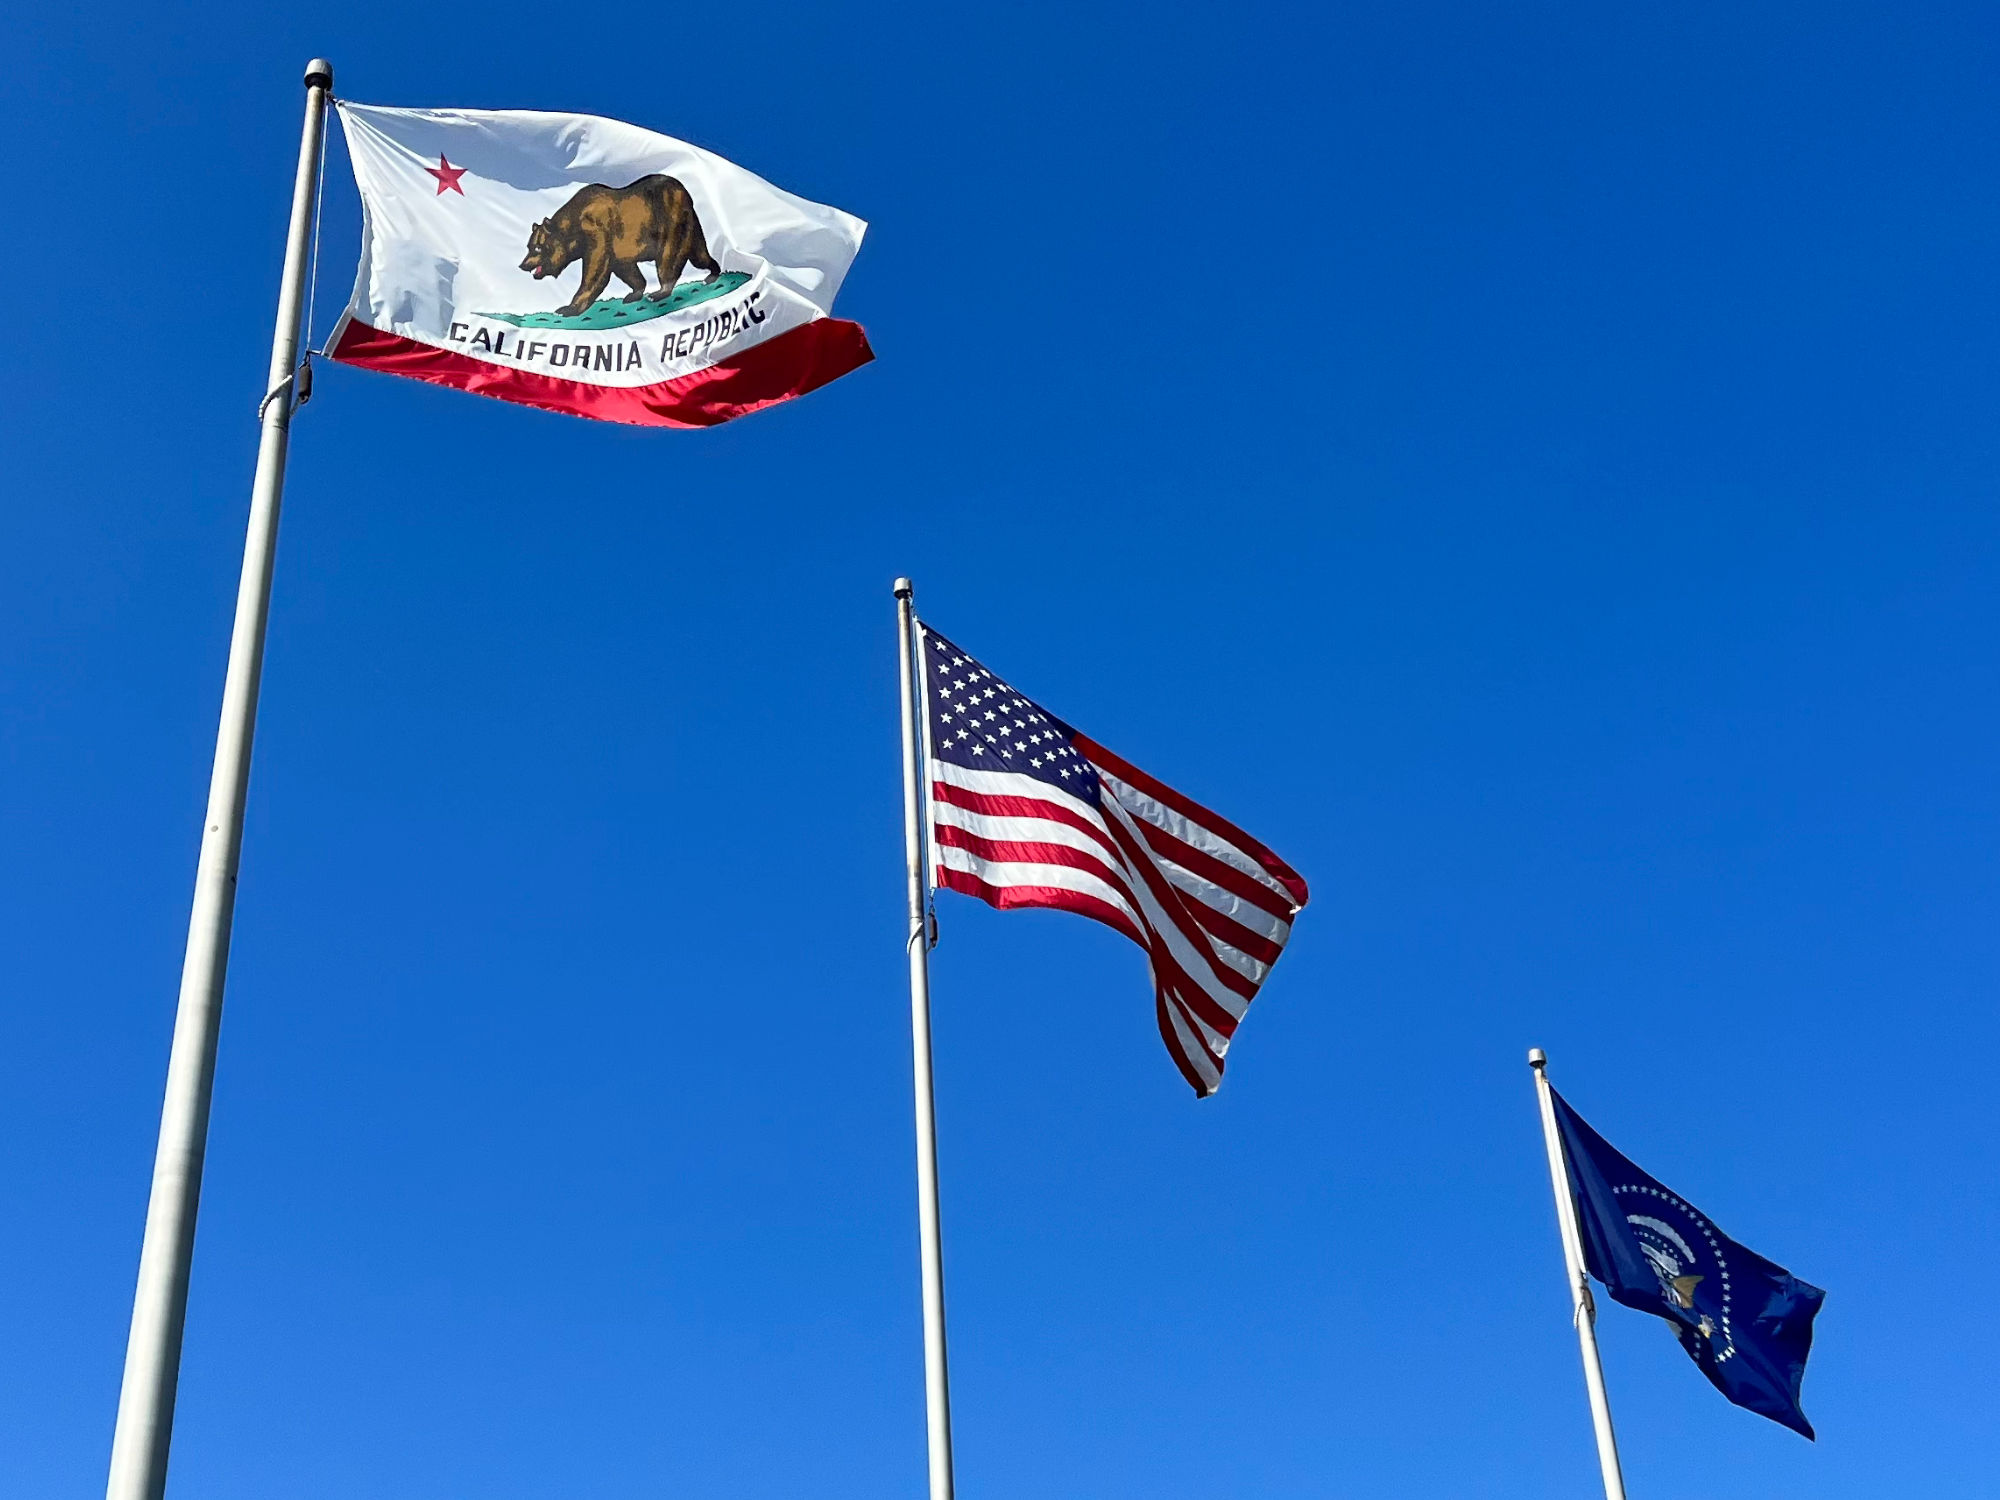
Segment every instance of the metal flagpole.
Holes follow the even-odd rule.
[[[906,577],[893,583],[898,609],[908,920],[907,947],[910,979],[930,1490],[931,1500],[952,1500],[954,1489],[932,1066],[923,826],[921,804],[923,764],[916,697],[913,586]]]
[[[107,1500],[163,1500],[242,836],[243,817],[289,431],[312,212],[332,69],[316,58],[305,69],[306,103],[261,430],[208,805],[201,844],[162,1117],[110,1464]]]
[[[1569,1178],[1546,1073],[1546,1055],[1541,1048],[1531,1048],[1527,1057],[1534,1074],[1564,1257],[1604,1487],[1607,1500],[1625,1500],[1625,1490],[1594,1325],[1594,1301],[1589,1286]]]

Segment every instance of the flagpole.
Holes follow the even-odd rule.
[[[921,800],[923,763],[916,698],[913,586],[907,577],[893,583],[898,609],[908,926],[907,947],[910,983],[925,1360],[930,1500],[953,1500],[954,1488],[932,1065],[924,854]]]
[[[307,65],[305,115],[284,258],[266,397],[258,414],[261,430],[206,818],[204,822],[167,1081],[109,1471],[106,1500],[163,1500],[168,1461],[242,836],[243,816],[260,679],[288,438],[313,206],[332,69],[317,58]]]
[[[1546,1073],[1546,1054],[1538,1047],[1528,1052],[1528,1062],[1534,1073],[1565,1264],[1606,1499],[1625,1500],[1625,1490],[1599,1350],[1594,1329],[1595,1313],[1565,1159]]]

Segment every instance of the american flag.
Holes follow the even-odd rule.
[[[1290,936],[1292,920],[1309,899],[1305,881],[1268,848],[1219,816],[1140,771],[1056,718],[935,631],[920,625],[929,779],[929,824],[936,885],[980,898],[996,908],[1048,907],[1089,916],[1125,934],[1146,951],[1153,974],[1159,1030],[1176,1065],[1199,1096],[1217,1090],[1232,1036]]]

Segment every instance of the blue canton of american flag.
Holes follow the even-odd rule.
[[[925,688],[930,833],[937,885],[975,896],[998,908],[1045,907],[1085,914],[1125,934],[1145,950],[1153,973],[1159,1030],[1177,1066],[1199,1096],[1216,1091],[1236,1028],[1290,936],[1292,920],[1309,899],[1305,881],[1270,850],[1227,821],[1143,773],[1054,717],[936,632],[919,625]]]

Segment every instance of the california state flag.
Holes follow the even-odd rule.
[[[407,109],[338,104],[364,207],[363,250],[355,290],[331,342],[333,359],[543,408],[606,420],[654,426],[709,426],[808,392],[872,359],[863,329],[829,314],[867,226],[853,215],[791,195],[717,156],[661,134],[600,117],[536,112]]]

